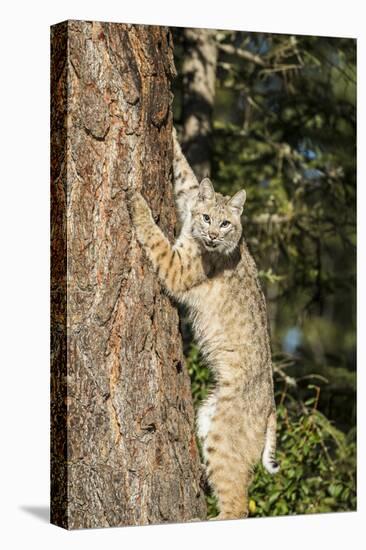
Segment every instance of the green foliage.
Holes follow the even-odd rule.
[[[324,415],[315,409],[309,408],[310,399],[300,415],[284,403],[278,407],[278,457],[281,467],[280,472],[273,476],[267,473],[262,466],[258,467],[250,491],[251,498],[250,509],[253,516],[317,513],[356,510],[355,474],[356,464],[355,442],[347,439],[343,433],[335,428]]]

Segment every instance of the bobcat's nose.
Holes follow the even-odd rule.
[[[210,230],[208,233],[208,235],[211,240],[215,240],[218,236],[218,231],[214,230]]]

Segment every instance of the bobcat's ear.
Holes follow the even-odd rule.
[[[241,215],[245,202],[246,198],[246,194],[245,190],[240,190],[232,197],[228,203],[228,206],[232,208],[234,210],[240,215]]]
[[[214,198],[215,194],[215,192],[212,183],[209,178],[205,177],[201,182],[199,186],[199,193],[198,195],[200,200],[210,200]]]

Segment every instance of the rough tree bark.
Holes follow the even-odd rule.
[[[217,57],[217,47],[214,30],[202,29],[184,29],[184,60],[182,69],[183,77],[183,148],[187,158],[196,175],[200,179],[210,175],[211,168],[210,157],[210,142],[212,130],[212,116],[215,92]]]
[[[126,193],[133,188],[142,190],[162,228],[172,238],[175,221],[171,180],[172,147],[171,138],[172,126],[170,80],[174,72],[170,34],[166,28],[70,21],[51,27],[51,208],[51,309],[52,337],[51,380],[51,522],[68,529],[179,521],[206,516],[204,496],[200,486],[200,467],[194,432],[194,422],[189,378],[184,366],[177,311],[160,287],[135,238],[127,207]]]

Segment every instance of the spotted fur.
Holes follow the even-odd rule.
[[[143,246],[163,285],[174,298],[188,306],[196,340],[205,359],[215,375],[216,386],[213,392],[202,405],[197,416],[198,434],[202,442],[207,477],[217,497],[220,511],[219,519],[246,517],[248,510],[248,491],[254,467],[262,457],[263,464],[271,474],[279,470],[275,459],[276,433],[276,419],[273,389],[272,367],[265,300],[259,284],[256,266],[242,235],[241,215],[246,197],[245,191],[241,190],[232,197],[215,193],[211,181],[206,178],[199,184],[181,151],[177,139],[174,135],[174,169],[176,202],[181,224],[180,234],[173,247],[155,223],[145,199],[138,192],[131,198],[131,211],[138,240]]]

